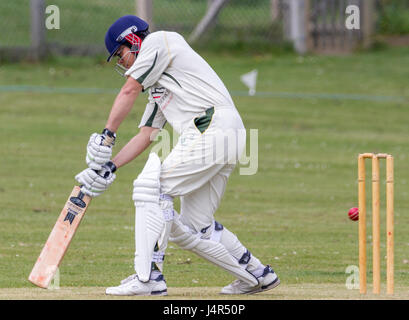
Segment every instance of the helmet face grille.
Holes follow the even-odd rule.
[[[130,57],[132,56],[136,59],[138,52],[134,51],[132,46],[131,50],[129,51],[116,63],[115,70],[116,71],[123,77],[125,77],[125,73],[130,69],[124,66],[124,65],[128,66]],[[123,61],[124,63],[120,62]]]
[[[125,73],[129,70],[120,64],[118,63],[117,63],[114,68],[115,70],[120,76],[125,77]]]
[[[136,35],[132,33],[129,34],[125,36],[126,41],[128,41],[131,45],[131,51],[137,52],[138,54],[141,46],[141,42],[142,42],[141,38]]]

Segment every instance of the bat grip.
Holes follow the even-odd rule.
[[[116,134],[108,129],[106,127],[102,132],[102,134],[104,138],[103,142],[102,140],[102,145],[107,146],[113,146],[116,138]]]
[[[108,129],[106,127],[102,132],[102,134],[104,138],[101,145],[113,147],[116,138],[116,134]],[[110,161],[103,165],[103,166],[101,170],[97,171],[95,170],[96,173],[102,177],[106,178],[108,177],[110,172],[112,172],[112,173],[116,171],[116,167],[114,163]]]
[[[108,179],[109,174],[115,172],[117,169],[115,164],[111,161],[109,161],[103,165],[101,170],[94,170],[98,175],[106,179],[107,177]],[[78,199],[79,197],[82,201],[84,194],[81,190],[78,195]],[[78,186],[81,188],[84,186],[82,185]]]
[[[85,195],[81,190],[80,190],[77,197],[78,198],[81,200],[83,200],[83,199]],[[80,185],[80,189],[82,186],[84,185]]]
[[[108,129],[106,128],[101,132],[104,137],[103,141],[100,143],[103,145],[112,147],[114,144],[116,138],[116,134]],[[101,170],[94,170],[97,174],[104,178],[108,177],[110,172],[115,172],[117,168],[116,168],[115,164],[111,161],[110,161],[105,164],[104,165]],[[82,199],[85,195],[81,190],[78,195],[78,198]],[[80,188],[84,186],[80,185]]]
[[[107,146],[113,146],[114,140],[115,138],[107,136],[106,136],[104,140],[102,141],[102,145]]]

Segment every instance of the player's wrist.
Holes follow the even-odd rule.
[[[112,131],[107,128],[104,128],[102,132],[103,135],[106,135],[112,138],[116,138],[116,133]]]
[[[107,168],[110,172],[111,170],[111,173],[114,173],[117,169],[117,167],[113,161],[109,161],[105,163],[103,167]]]

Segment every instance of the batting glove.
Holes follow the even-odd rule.
[[[75,179],[80,183],[82,192],[92,197],[96,197],[102,194],[112,184],[116,177],[114,173],[116,171],[116,167],[113,162],[109,161],[102,166],[100,171],[96,171],[90,168],[84,170],[75,176]]]
[[[102,134],[94,133],[91,136],[87,145],[86,162],[89,168],[99,171],[106,162],[110,161],[112,154],[112,148],[115,142],[116,134],[104,128]]]

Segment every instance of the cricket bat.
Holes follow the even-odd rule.
[[[48,287],[56,272],[83,217],[92,198],[81,192],[80,186],[75,186],[72,191],[64,207],[61,212],[59,217],[48,238],[29,276],[28,280],[34,284],[42,288],[48,288]]]
[[[50,234],[29,276],[28,280],[34,284],[42,288],[47,288],[54,276],[84,215],[91,201],[91,197],[83,193],[80,186],[75,186],[72,191],[64,207],[61,212],[59,217]],[[111,133],[107,133],[107,135],[101,144],[107,146],[112,146],[114,141],[114,135]],[[97,173],[104,177],[106,170],[101,170]]]

